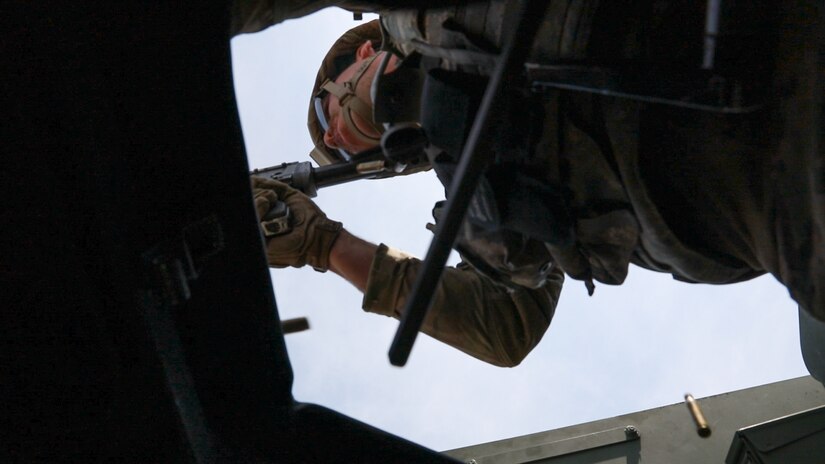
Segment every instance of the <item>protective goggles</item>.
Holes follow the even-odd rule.
[[[352,77],[347,81],[339,84],[330,79],[326,79],[321,85],[319,92],[313,97],[313,104],[317,118],[324,132],[329,131],[329,121],[326,111],[325,100],[331,95],[338,98],[342,116],[347,127],[354,136],[364,143],[376,145],[380,143],[380,135],[376,137],[366,133],[353,121],[353,112],[358,114],[365,123],[379,134],[383,133],[384,128],[380,125],[374,123],[371,105],[359,98],[355,92],[358,83],[366,71],[378,55],[375,55],[362,63]],[[352,154],[341,148],[336,149],[346,161],[351,160]]]

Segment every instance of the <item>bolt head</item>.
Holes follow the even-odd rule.
[[[638,430],[635,426],[629,425],[625,427],[625,433],[628,438],[637,438],[641,435],[640,434]]]

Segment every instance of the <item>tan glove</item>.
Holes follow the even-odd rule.
[[[329,253],[342,228],[342,223],[329,219],[307,196],[283,183],[268,179],[253,176],[251,178],[256,209],[259,219],[265,216],[278,200],[285,202],[290,210],[289,224],[291,228],[289,232],[266,239],[267,258],[270,265],[274,267],[301,267],[307,264],[324,273],[329,268]]]

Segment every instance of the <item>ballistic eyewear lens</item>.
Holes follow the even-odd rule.
[[[317,118],[324,132],[327,132],[329,129],[329,125],[324,109],[324,105],[323,101],[324,97],[327,93],[325,90],[316,96],[313,103]],[[341,148],[336,148],[337,152],[342,156],[345,161],[350,161],[352,157],[350,153],[345,150]]]

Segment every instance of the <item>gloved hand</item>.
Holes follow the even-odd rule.
[[[259,219],[265,216],[278,200],[285,202],[291,213],[289,223],[291,230],[287,233],[266,239],[267,259],[271,266],[280,268],[289,266],[300,267],[308,264],[317,270],[323,272],[329,268],[329,253],[342,228],[341,222],[330,220],[307,196],[283,183],[269,179],[253,176],[251,178],[256,209]]]

